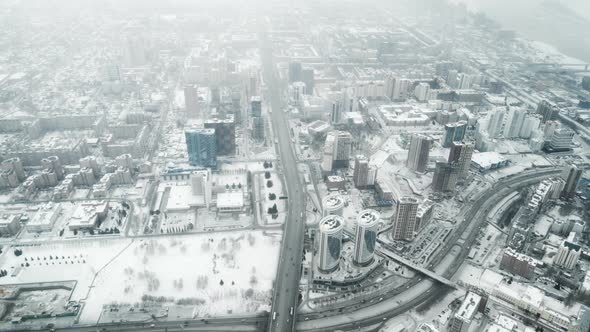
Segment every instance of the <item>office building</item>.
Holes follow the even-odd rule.
[[[236,146],[235,123],[234,118],[231,114],[224,119],[210,119],[204,122],[204,127],[210,129],[214,129],[215,133],[216,149],[217,155],[224,156],[228,156],[235,155],[236,151]]]
[[[572,165],[567,172],[567,174],[564,178],[566,182],[563,189],[561,193],[561,197],[567,199],[571,199],[575,197],[577,189],[578,184],[582,175],[582,169],[578,168],[576,165]]]
[[[319,223],[319,230],[320,234],[319,241],[319,254],[318,267],[319,271],[326,273],[332,272],[338,269],[340,259],[342,244],[342,234],[344,225],[344,221],[342,217],[335,215],[329,215],[322,218]]]
[[[345,203],[344,198],[339,195],[328,195],[323,198],[322,201],[323,216],[336,215],[343,216],[343,211]]]
[[[467,127],[467,121],[460,121],[455,123],[449,123],[445,125],[445,131],[442,142],[443,147],[447,148],[451,146],[452,142],[457,141],[461,141],[464,139]]]
[[[429,223],[432,218],[434,210],[434,203],[429,200],[424,200],[418,207],[416,215],[416,219],[415,223],[414,230],[417,233],[422,229]]]
[[[186,85],[184,88],[185,107],[186,113],[187,118],[198,118],[200,115],[199,109],[198,88],[196,85]]]
[[[473,292],[468,292],[465,298],[458,309],[450,320],[449,323],[449,332],[468,332],[470,328],[471,323],[478,310],[482,297]]]
[[[432,190],[435,192],[447,192],[454,191],[456,184],[458,176],[458,166],[452,163],[444,162],[437,162],[436,164],[432,182]]]
[[[546,136],[545,140],[545,150],[548,152],[559,152],[571,150],[574,134],[575,134],[573,130],[567,127],[559,125],[558,127],[550,131],[550,136]]]
[[[365,266],[369,264],[373,261],[373,257],[379,225],[380,216],[379,212],[371,209],[367,209],[360,212],[357,218],[357,225],[356,230],[354,259],[353,261],[356,265]]]
[[[313,93],[315,85],[315,78],[314,69],[312,68],[304,68],[302,71],[302,81],[305,83],[306,87],[306,92],[304,92],[308,95],[313,95]]]
[[[203,200],[205,207],[209,208],[212,196],[212,177],[210,169],[203,170],[193,171],[190,176],[192,194],[196,196],[203,197]]]
[[[332,105],[330,117],[330,123],[333,124],[339,124],[342,120],[342,108],[339,102],[333,102]]]
[[[370,164],[369,159],[362,155],[356,155],[353,173],[353,182],[356,188],[361,189],[368,188],[374,186],[377,174],[377,169],[375,165]]]
[[[570,270],[574,269],[580,257],[582,251],[580,246],[577,240],[577,236],[575,232],[571,232],[566,240],[562,242],[554,259],[553,264],[557,266],[565,269]]]
[[[264,126],[265,121],[263,117],[253,117],[252,120],[252,137],[256,140],[260,141],[264,140],[265,136],[265,124]]]
[[[546,100],[542,100],[537,106],[537,113],[541,115],[542,117],[542,123],[546,123],[547,121],[556,120],[557,120],[557,118],[559,113],[559,109],[557,107]]]
[[[189,163],[192,165],[206,167],[216,167],[217,163],[217,153],[215,129],[205,128],[201,129],[193,129],[185,131],[185,135],[189,159]]]
[[[429,153],[432,140],[431,138],[423,135],[415,134],[410,137],[410,141],[408,153],[408,157],[406,161],[406,165],[408,168],[421,173],[425,171],[428,163],[429,157]]]
[[[415,227],[418,205],[418,199],[411,197],[400,197],[396,205],[396,209],[392,219],[393,223],[392,232],[392,238],[395,240],[403,240],[410,241],[414,239],[415,235]]]
[[[325,174],[330,173],[333,169],[340,168],[344,168],[348,167],[352,145],[352,137],[350,133],[343,131],[333,131],[328,133],[324,145],[322,160],[322,169]]]
[[[466,143],[462,142],[452,142],[450,152],[448,159],[448,163],[455,164],[457,168],[457,174],[458,178],[463,178],[467,176],[471,165],[471,161],[474,150],[473,144]]]
[[[251,116],[254,117],[260,117],[261,115],[262,105],[262,101],[260,96],[252,96],[251,101]]]
[[[289,63],[289,73],[288,71],[289,77],[289,82],[291,83],[304,80],[303,79],[302,74],[302,64],[299,62],[293,62]]]

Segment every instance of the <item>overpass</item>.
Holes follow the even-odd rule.
[[[415,264],[411,262],[403,257],[388,249],[382,246],[378,246],[375,248],[376,252],[401,264],[408,267],[413,270],[418,272],[440,283],[453,288],[457,289],[459,285],[439,275],[434,272],[423,267]]]

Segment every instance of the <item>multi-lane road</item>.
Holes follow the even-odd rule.
[[[287,118],[283,110],[281,85],[276,74],[272,53],[272,46],[265,32],[260,32],[262,66],[264,80],[267,87],[267,93],[264,97],[269,104],[272,111],[271,116],[272,125],[279,145],[279,153],[288,196],[288,212],[283,229],[283,237],[278,268],[274,285],[268,331],[290,331],[294,330],[299,293],[299,284],[301,272],[304,238],[304,215],[305,209],[304,202],[304,191],[301,185],[301,180],[298,173],[297,162],[292,144]]]

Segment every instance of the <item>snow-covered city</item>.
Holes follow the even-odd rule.
[[[584,33],[590,23],[587,3],[552,0],[476,1],[402,0],[202,1],[180,0],[8,0],[0,2],[0,273],[0,331],[199,331],[562,332],[590,332],[590,173],[590,37]]]

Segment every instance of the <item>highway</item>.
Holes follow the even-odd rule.
[[[338,314],[336,310],[328,310],[321,312],[307,314],[302,316],[297,325],[297,331],[333,331],[337,329],[356,329],[360,327],[372,325],[389,318],[394,317],[414,308],[423,303],[431,301],[440,296],[445,291],[441,285],[430,280],[422,280],[417,278],[406,284],[407,288],[400,292],[393,291],[383,295],[384,301],[351,312]],[[465,259],[480,230],[481,225],[485,223],[487,212],[507,194],[517,189],[532,185],[539,182],[548,177],[555,176],[562,171],[558,168],[546,168],[546,169],[527,171],[497,182],[474,202],[466,215],[465,219],[457,229],[463,230],[454,233],[445,246],[433,260],[434,272],[449,279],[456,273]],[[459,249],[457,243],[462,243]],[[351,307],[350,303],[346,306]]]
[[[264,30],[260,35],[262,64],[264,81],[268,89],[264,99],[269,102],[272,110],[271,121],[279,146],[280,162],[283,171],[288,197],[288,212],[283,229],[283,235],[278,269],[274,285],[268,331],[294,331],[299,292],[299,284],[301,272],[304,238],[304,214],[305,210],[304,201],[304,191],[301,184],[297,168],[297,162],[292,144],[287,118],[283,110],[281,99],[282,93],[273,62],[272,47]]]

